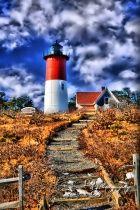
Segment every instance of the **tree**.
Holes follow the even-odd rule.
[[[131,89],[128,87],[124,87],[123,90],[124,94],[128,96],[129,97],[131,97]]]
[[[16,98],[17,97],[14,97],[10,100],[6,100],[6,94],[4,92],[0,92],[0,110],[13,110],[15,111],[20,110],[25,107],[34,107],[33,101],[31,100],[29,96],[24,95]]]
[[[120,91],[116,90],[112,91],[114,95],[118,98],[119,101],[124,103],[127,104],[131,104],[132,103],[131,98],[131,92],[130,88],[126,87],[121,90]]]
[[[0,92],[0,99],[4,97],[5,97],[5,93],[4,92]]]
[[[17,98],[13,98],[10,102],[11,102],[11,109],[13,107],[14,110],[20,110],[25,107],[33,107],[34,106],[33,103],[34,102],[30,99],[31,98],[25,95]]]
[[[76,107],[76,94],[75,96],[71,98],[68,105],[69,107],[69,109],[75,109]]]
[[[4,92],[0,92],[0,110],[4,108],[4,104],[6,100],[5,97],[5,93]]]

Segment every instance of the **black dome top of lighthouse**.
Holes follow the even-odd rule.
[[[54,44],[53,43],[48,54],[43,57],[45,60],[50,57],[54,57],[56,56],[59,57],[57,56],[61,57],[65,57],[67,61],[69,58],[69,56],[65,54],[63,54],[63,46],[58,43],[58,41],[55,41]]]

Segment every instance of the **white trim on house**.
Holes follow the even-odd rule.
[[[116,103],[120,103],[120,102],[113,93],[109,90],[108,91],[112,97],[116,102]]]
[[[120,102],[111,91],[107,88],[104,90],[103,90],[96,100],[95,103],[95,105],[98,101],[103,95],[107,90],[108,92],[113,99],[114,99],[117,104],[120,103]]]

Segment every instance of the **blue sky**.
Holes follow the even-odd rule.
[[[98,90],[103,86],[108,86],[111,90],[116,89],[121,89],[126,86],[134,90],[138,90],[139,72],[139,60],[138,56],[140,39],[138,27],[140,23],[140,0],[129,1],[111,0],[100,0],[96,1],[90,0],[73,1],[67,0],[0,0],[0,78],[0,91],[4,90],[9,98],[15,96],[17,97],[25,94],[31,97],[37,106],[43,100],[45,76],[45,63],[43,59],[43,52],[47,52],[52,43],[57,39],[64,46],[64,50],[70,54],[70,59],[67,65],[68,90],[70,98],[76,91],[87,91]]]

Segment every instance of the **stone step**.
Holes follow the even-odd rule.
[[[80,126],[78,127],[83,126],[81,127],[87,126],[87,123],[74,123],[73,126]]]
[[[76,133],[66,132],[68,133],[61,133],[57,136],[58,138],[69,139],[75,139],[80,135]]]
[[[75,162],[76,163],[84,161],[78,156],[72,157],[67,157],[61,156],[57,157],[59,156],[55,157],[57,156],[53,157],[55,156],[51,157],[51,160],[57,162],[64,162],[62,161],[67,162]]]
[[[71,163],[75,163],[76,164],[82,162],[80,163],[84,163],[84,159],[79,157],[72,157],[68,158],[70,157],[65,158],[64,156],[64,158],[62,157],[57,158],[59,157],[55,158],[57,157],[50,157],[52,158],[48,159],[54,163],[57,163],[57,165],[61,164],[64,163],[62,164]]]
[[[64,131],[64,130],[58,133],[61,133],[59,134],[64,133],[70,133],[68,132],[73,133],[78,133],[76,134],[80,133],[80,130],[76,130],[78,129],[73,125],[73,127],[69,128],[68,129]]]
[[[77,139],[75,138],[69,139],[71,138],[62,138],[56,137],[58,138],[54,138],[53,137],[52,142],[54,141],[58,142],[56,141],[63,141],[61,142],[70,141],[77,141]]]
[[[54,170],[57,170],[62,172],[63,170],[63,172],[72,173],[80,173],[86,171],[90,171],[90,172],[95,170],[97,167],[94,165],[88,166],[87,162],[86,164],[82,162],[78,163],[77,164],[73,163],[62,165],[58,166],[60,165],[55,165]]]
[[[77,132],[77,128],[74,126],[67,128],[67,131],[76,132]]]
[[[51,142],[51,146],[70,146],[77,145],[78,147],[78,142],[76,141],[71,140],[67,141],[62,141],[64,142],[60,141],[53,141]]]
[[[78,191],[76,190],[79,189],[80,189],[80,192],[85,194],[86,194],[87,192],[88,196],[92,196],[94,192],[95,189],[96,191],[96,188],[100,189],[103,191],[101,192],[100,190],[101,195],[104,196],[102,195],[106,192],[102,190],[105,187],[109,187],[108,186],[101,177],[97,176],[99,177],[93,178],[92,176],[92,179],[87,178],[81,179],[80,177],[77,179],[59,179],[58,182],[57,190],[62,197],[62,193],[60,192],[65,192],[70,191],[75,193],[75,196],[80,196]],[[102,180],[102,182],[99,181]]]
[[[73,150],[77,150],[78,146],[64,146],[54,145],[50,145],[52,146],[48,146],[47,149],[47,150],[58,151],[64,151]]]
[[[80,152],[78,153],[76,148],[76,151],[72,152],[70,151],[72,150],[66,150],[68,151],[64,150],[65,151],[61,150],[58,150],[60,151],[56,150],[55,151],[53,150],[47,150],[47,153],[50,155],[54,157],[60,156],[67,157],[72,157],[81,156],[79,157],[83,158],[81,153]]]
[[[67,202],[65,203],[69,202],[73,202],[72,203],[74,202],[85,201],[92,201],[97,204],[97,203],[101,202],[105,202],[109,199],[107,197],[103,198],[93,197],[89,197],[85,196],[87,197],[73,198],[53,198],[51,201],[51,203],[58,203]]]
[[[87,179],[91,181],[91,180],[99,178],[99,175],[96,175],[96,173],[92,174],[89,173],[85,174],[69,174],[69,176],[67,176],[67,175],[62,177],[61,179],[60,177],[58,181],[60,180],[61,181],[62,178],[63,180],[65,181],[63,182],[71,180],[74,181],[81,180],[82,181]]]
[[[54,207],[56,207],[53,209],[60,210],[79,210],[93,208],[94,210],[100,207],[100,210],[104,210],[111,207],[112,206],[108,204],[108,198],[106,197],[102,198],[88,197],[82,197],[80,198],[55,198],[51,200],[50,204]]]
[[[107,210],[107,209],[109,210],[110,206],[111,207],[111,203],[110,205],[106,202],[103,202],[99,204],[92,204],[92,202],[90,201],[83,201],[79,203],[62,203],[54,204],[52,209],[55,210]],[[116,209],[114,208],[110,209],[112,210]]]
[[[82,119],[84,120],[79,120],[79,122],[93,122],[95,120],[89,119]]]
[[[76,165],[78,162],[79,160],[79,162],[83,161],[80,155],[73,154],[75,155],[73,156],[67,156],[60,154],[58,154],[54,155],[56,154],[53,155],[50,157],[49,158],[50,161],[56,161],[57,163],[57,161],[74,162],[74,160]]]
[[[78,137],[80,135],[76,132],[77,133],[66,132],[68,133],[64,132],[66,133],[58,133],[60,134],[56,137],[60,138],[69,139],[73,139],[74,137],[74,139]]]
[[[78,137],[82,129],[86,126],[88,122],[92,122],[94,119],[94,113],[91,115],[87,116],[87,119],[83,119],[79,120],[79,123],[75,123],[70,127],[66,128],[65,130],[59,131],[49,144],[47,148],[47,152],[49,165],[52,170],[56,172],[58,180],[55,188],[55,192],[50,201],[52,206],[52,210],[76,210],[88,209],[92,207],[95,210],[99,206],[102,210],[108,208],[105,208],[109,202],[109,193],[104,194],[104,190],[100,193],[95,193],[94,189],[96,180],[100,177],[98,169],[99,168],[97,164],[95,164],[84,156],[82,152],[79,150]],[[106,184],[103,180],[103,184],[106,185]]]
[[[74,186],[70,185],[67,184],[69,183],[65,183],[59,184],[59,187],[57,188],[59,191],[60,194],[61,190],[61,189],[65,190],[65,191],[69,189],[69,187],[72,187],[73,192],[74,191],[78,189],[81,189],[87,191],[89,193],[90,193],[94,190],[92,190],[92,186],[88,185],[87,183],[87,186],[85,182],[84,182],[80,184],[79,183],[78,185],[78,181],[74,183]],[[106,187],[108,186],[104,184],[104,185],[101,186]],[[79,182],[80,183],[80,179]],[[76,196],[78,196],[77,194]],[[95,188],[96,190],[96,187]]]
[[[97,206],[96,204],[96,207],[90,207],[92,206],[84,207],[81,209],[79,210],[90,210],[88,209],[93,210],[107,210],[105,209],[110,210],[114,210],[114,208],[112,208],[113,204],[112,202],[112,204],[110,203],[111,204],[105,203],[100,206],[100,205]]]

